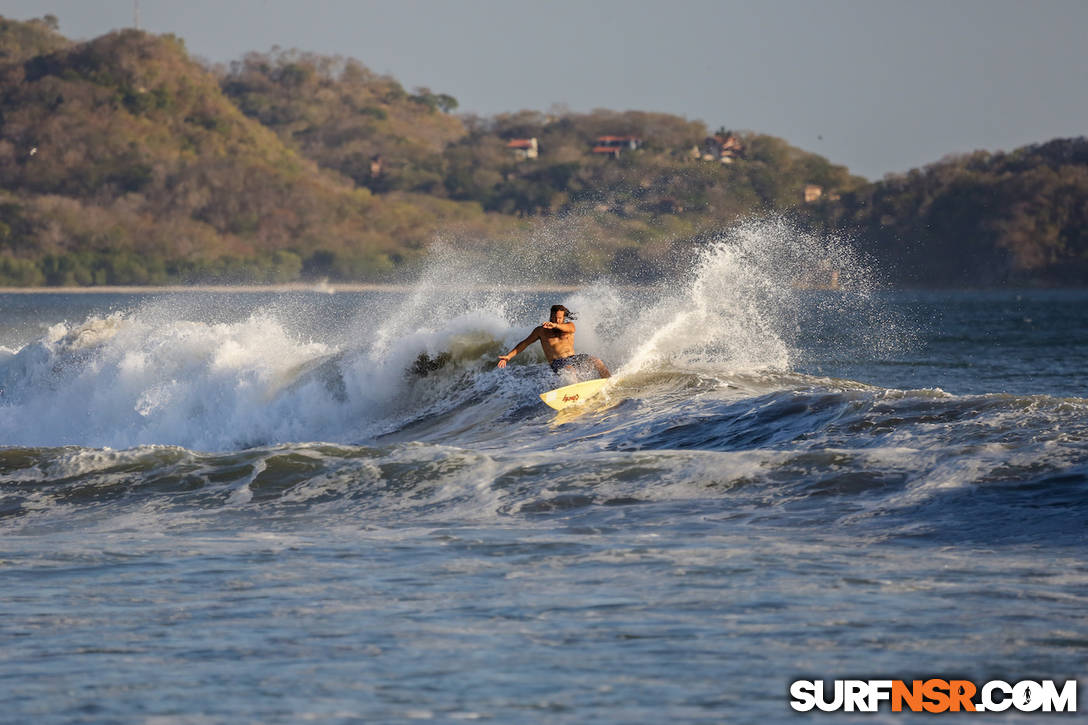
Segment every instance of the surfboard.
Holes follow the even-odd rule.
[[[562,387],[542,393],[540,397],[544,403],[557,410],[561,410],[568,407],[581,404],[598,393],[611,380],[606,378],[586,381]]]

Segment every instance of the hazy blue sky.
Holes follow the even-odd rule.
[[[274,46],[355,57],[375,71],[392,74],[407,87],[425,86],[457,97],[463,111],[485,114],[564,104],[576,112],[600,108],[666,111],[717,126],[771,133],[873,179],[934,161],[945,155],[982,148],[993,150],[1088,133],[1088,0],[716,0],[307,0],[139,0],[142,28],[181,36],[192,54],[219,63]],[[65,36],[83,40],[133,23],[134,0],[0,0],[0,14],[20,20],[54,13]]]

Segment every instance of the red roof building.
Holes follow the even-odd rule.
[[[703,160],[716,160],[722,163],[731,163],[736,158],[743,156],[744,151],[742,142],[735,134],[729,133],[723,136],[717,134],[707,138],[704,142]]]
[[[515,156],[518,160],[533,159],[537,158],[539,154],[538,140],[534,137],[526,139],[512,139],[507,142],[506,147],[512,150]]]
[[[609,155],[618,158],[623,151],[638,149],[642,143],[642,139],[635,136],[605,135],[597,138],[592,151],[596,154]]]

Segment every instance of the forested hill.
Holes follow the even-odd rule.
[[[240,281],[291,281],[303,275],[375,279],[427,244],[435,229],[463,225],[479,235],[503,231],[505,219],[486,217],[478,206],[410,192],[377,196],[338,173],[324,169],[263,124],[243,113],[222,91],[219,76],[190,59],[179,39],[126,29],[81,44],[46,42],[53,35],[46,23],[5,23],[0,32],[0,51],[14,60],[0,66],[0,283],[19,284],[145,283],[205,279]],[[25,49],[45,48],[37,55]]]
[[[210,67],[192,60],[179,39],[126,29],[79,44],[61,36],[55,17],[23,23],[0,19],[0,285],[140,284],[200,281],[277,282],[318,279],[388,281],[410,271],[435,237],[477,249],[512,248],[548,225],[584,240],[577,266],[586,276],[605,272],[642,282],[667,270],[672,257],[743,216],[785,213],[803,226],[847,232],[889,271],[889,280],[923,284],[1000,283],[1084,283],[1085,265],[1085,140],[1058,142],[1011,153],[960,157],[871,185],[842,167],[768,135],[717,129],[670,114],[638,112],[544,113],[527,111],[486,118],[455,115],[457,99],[426,88],[407,90],[393,78],[373,73],[358,61],[289,51],[250,55],[228,66]],[[547,269],[540,281],[570,281],[567,270]]]
[[[956,285],[985,286],[1007,284],[1088,285],[1088,139],[1080,137],[1024,147],[1005,154],[981,152],[952,157],[903,175],[894,175],[841,196],[838,201],[823,201],[805,208],[807,222],[826,230],[848,229],[864,249],[885,267],[891,280],[912,285]]]

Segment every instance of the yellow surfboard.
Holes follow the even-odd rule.
[[[561,410],[574,405],[580,405],[601,391],[608,383],[610,379],[595,379],[562,387],[542,393],[540,396],[544,403],[557,410]]]

